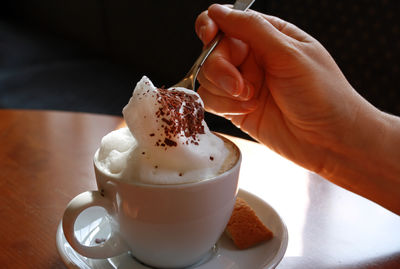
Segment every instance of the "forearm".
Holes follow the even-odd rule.
[[[329,160],[321,173],[321,175],[334,183],[371,200],[390,210],[395,213],[400,215],[400,118],[393,116],[387,114],[379,111],[368,104],[363,104],[354,122],[352,130],[341,142],[330,149]]]

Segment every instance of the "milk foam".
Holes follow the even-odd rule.
[[[128,159],[133,149],[137,146],[137,142],[127,127],[110,132],[101,139],[101,145],[98,152],[97,159],[97,163],[100,169],[106,173],[121,176],[122,172],[126,169]]]
[[[194,182],[214,177],[219,174],[226,164],[227,158],[232,150],[229,150],[224,141],[211,132],[204,120],[204,108],[202,100],[197,93],[183,88],[157,89],[147,77],[143,77],[138,83],[129,102],[122,111],[128,127],[114,131],[106,135],[102,140],[97,160],[100,167],[107,173],[118,176],[121,180],[132,181],[154,184],[176,184]]]

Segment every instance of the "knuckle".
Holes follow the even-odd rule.
[[[250,25],[257,25],[261,24],[265,22],[265,20],[259,13],[255,12],[245,12],[245,15],[243,19],[245,24]]]

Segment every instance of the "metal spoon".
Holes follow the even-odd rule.
[[[205,47],[200,55],[197,59],[194,64],[186,75],[181,81],[171,87],[182,87],[196,91],[195,86],[197,76],[203,64],[207,58],[220,41],[224,34],[220,31],[211,42]],[[255,0],[238,0],[233,4],[233,9],[245,11],[252,5]]]

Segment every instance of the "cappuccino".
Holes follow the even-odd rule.
[[[237,149],[228,141],[219,137],[211,132],[204,120],[204,105],[200,97],[196,92],[183,88],[160,89],[155,87],[147,77],[143,77],[137,84],[130,100],[123,110],[124,117],[127,127],[111,132],[102,139],[100,148],[96,158],[99,168],[110,175],[114,175],[121,180],[151,184],[175,184],[190,183],[212,178],[231,168],[236,163],[239,154]]]

